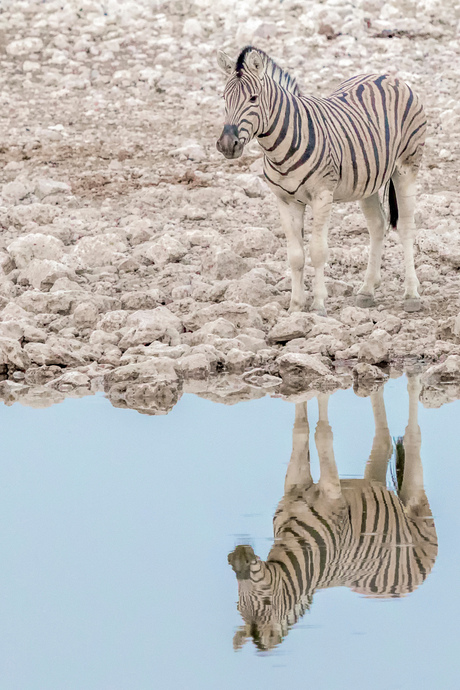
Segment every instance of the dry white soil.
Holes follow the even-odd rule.
[[[460,264],[459,134],[460,130],[460,6],[449,0],[370,0],[313,2],[261,0],[84,1],[47,1],[3,2],[0,11],[0,183],[0,394],[5,401],[42,405],[104,389],[115,404],[151,412],[168,411],[184,389],[228,401],[272,393],[297,396],[307,389],[356,385],[366,393],[391,371],[395,375],[416,362],[433,366],[425,376],[425,403],[437,404],[460,395],[460,304],[458,292]],[[238,161],[226,161],[214,148],[223,124],[223,77],[216,67],[216,50],[221,47],[234,56],[248,42],[263,49],[297,77],[305,94],[326,95],[342,80],[362,72],[395,72],[422,95],[430,127],[418,186],[416,264],[423,293],[423,310],[415,315],[402,312],[403,260],[397,233],[389,232],[384,245],[383,278],[375,309],[365,310],[354,307],[367,259],[368,235],[357,203],[335,207],[330,234],[328,318],[287,314],[290,286],[285,242],[280,230],[275,200],[263,182],[260,150],[254,141]],[[306,266],[307,289],[311,284],[312,267]],[[441,382],[451,382],[447,392],[439,393]]]

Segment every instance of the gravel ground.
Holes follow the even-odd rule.
[[[424,403],[437,405],[460,396],[460,303],[458,292],[460,261],[459,202],[460,94],[459,4],[437,0],[326,2],[246,0],[229,5],[218,0],[40,2],[14,0],[0,8],[0,156],[2,161],[0,211],[0,395],[7,403],[50,404],[66,396],[105,390],[113,403],[155,413],[168,411],[186,389],[226,402],[272,393],[297,398],[318,389],[354,385],[365,394],[388,375],[397,375],[409,366],[426,366]],[[390,230],[385,241],[382,278],[375,309],[356,309],[355,296],[363,278],[368,250],[368,234],[358,204],[337,205],[331,218],[327,318],[305,313],[288,316],[290,277],[275,199],[263,182],[261,152],[253,141],[239,160],[227,161],[214,148],[223,125],[223,76],[215,65],[218,47],[234,56],[247,43],[259,46],[297,77],[304,94],[327,95],[341,80],[362,72],[390,72],[409,82],[422,95],[429,124],[417,204],[416,266],[422,289],[423,310],[415,315],[402,312],[403,257],[397,234]],[[306,285],[310,288],[313,269],[306,265]]]

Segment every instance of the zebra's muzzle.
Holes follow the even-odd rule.
[[[217,150],[223,154],[226,158],[231,159],[237,158],[241,156],[243,149],[243,145],[240,141],[238,135],[238,129],[236,125],[225,125],[221,135],[216,144]]]
[[[238,545],[235,550],[228,555],[228,561],[237,576],[237,580],[248,579],[250,575],[250,567],[251,563],[255,562],[256,558],[254,551],[250,545]]]

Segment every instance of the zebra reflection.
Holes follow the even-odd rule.
[[[434,522],[423,485],[423,472],[420,455],[421,437],[418,422],[419,377],[408,378],[409,418],[404,437],[396,441],[394,491],[386,487],[387,465],[394,449],[388,428],[382,388],[371,395],[375,426],[374,441],[363,479],[340,480],[334,458],[332,431],[328,421],[328,395],[318,395],[319,420],[314,434],[320,465],[320,480],[314,484],[310,471],[309,444],[309,428],[306,402],[296,404],[292,453],[285,480],[285,493],[274,515],[274,544],[265,562],[259,559],[249,545],[239,545],[227,558],[237,576],[239,593],[238,608],[245,622],[234,637],[234,647],[238,650],[250,636],[259,650],[270,650],[281,642],[291,626],[309,609],[315,590],[344,585],[365,596],[386,598],[403,596],[421,585],[431,570],[437,554],[437,539]]]

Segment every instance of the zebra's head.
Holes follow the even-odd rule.
[[[257,135],[262,133],[267,122],[266,111],[263,101],[263,82],[269,59],[263,52],[248,47],[241,52],[236,62],[226,55],[223,51],[219,51],[217,60],[219,66],[228,77],[224,93],[226,116],[225,124],[221,135],[216,145],[219,152],[229,159],[240,157],[246,144]]]
[[[287,632],[287,624],[283,625],[279,618],[278,592],[279,586],[275,571],[269,565],[256,556],[252,548],[247,545],[241,545],[228,555],[228,561],[237,575],[239,594],[238,609],[246,624],[240,627],[233,638],[234,649],[240,649],[248,638],[252,637],[254,643],[259,651],[269,651],[279,644]]]

